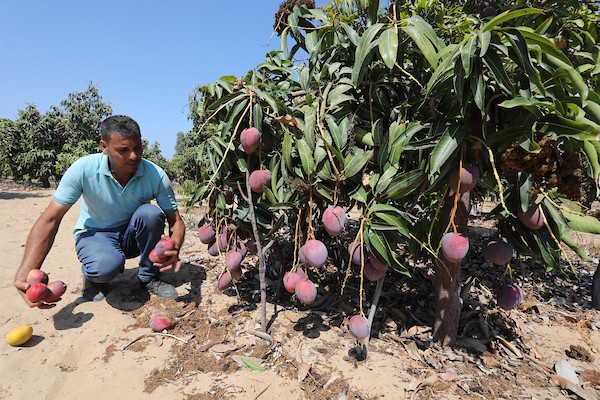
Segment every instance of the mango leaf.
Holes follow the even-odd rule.
[[[286,129],[284,133],[284,138],[282,144],[282,157],[284,160],[286,166],[290,169],[293,167],[292,162],[292,155],[293,137],[291,133]]]
[[[359,39],[355,54],[355,59],[352,74],[352,82],[356,88],[361,83],[365,73],[366,73],[368,63],[373,50],[378,45],[378,41],[374,39],[384,25],[379,23],[370,26]]]
[[[486,53],[483,57],[484,64],[488,67],[495,79],[499,86],[507,92],[514,96],[515,93],[515,88],[513,83],[510,79],[504,67],[504,64],[497,53],[493,51]]]
[[[567,221],[568,226],[572,229],[579,232],[589,233],[596,234],[600,234],[600,223],[597,218],[590,216],[571,213],[565,210],[561,210],[562,215],[564,216]]]
[[[550,216],[554,226],[553,231],[556,237],[564,243],[568,245],[571,249],[577,253],[579,257],[583,259],[587,259],[588,255],[581,249],[577,245],[574,239],[570,234],[568,225],[564,218],[562,213],[547,199],[543,201],[544,205],[544,209]]]
[[[432,179],[434,175],[438,173],[440,169],[456,151],[459,145],[465,137],[465,132],[463,128],[459,126],[455,126],[445,130],[430,156],[429,163],[429,178]]]
[[[328,92],[327,97],[327,103],[329,108],[333,108],[345,102],[355,101],[355,97],[346,93],[352,89],[352,86],[348,84],[342,84],[337,86]]]
[[[343,174],[346,179],[351,178],[360,172],[371,158],[372,154],[372,150],[366,151],[362,149],[358,148],[354,148],[352,152],[347,156],[344,163],[345,165],[344,173]]]
[[[425,181],[426,177],[425,173],[419,169],[415,169],[395,176],[388,186],[386,191],[383,194],[385,198],[398,200],[406,196],[411,193],[421,185]]]
[[[469,76],[471,72],[474,58],[476,53],[478,40],[478,36],[475,34],[471,35],[466,43],[462,48],[460,53],[461,57],[462,64],[465,74],[465,76]]]
[[[325,118],[336,149],[340,151],[343,150],[347,143],[348,137],[348,131],[349,121],[348,116],[344,118],[338,126],[336,119],[332,115],[328,114]]]
[[[525,212],[528,210],[530,202],[530,195],[531,181],[529,175],[521,172],[518,172],[518,183],[519,191],[520,205],[521,211]]]
[[[548,102],[539,101],[532,98],[523,97],[519,96],[512,99],[504,101],[498,105],[501,107],[507,108],[524,107],[529,111],[534,113],[539,114],[537,109],[541,107],[549,108],[553,107],[552,103]]]
[[[518,29],[511,29],[504,32],[504,35],[511,44],[514,51],[520,63],[520,66],[524,68],[527,75],[531,81],[537,88],[542,95],[546,95],[546,89],[541,81],[539,72],[533,66],[530,58],[528,45],[526,40]]]
[[[490,44],[491,40],[491,32],[489,31],[481,31],[478,33],[479,37],[480,49],[479,56],[482,57],[486,54]]]
[[[437,51],[431,42],[427,37],[426,33],[419,27],[413,25],[401,26],[401,29],[412,39],[432,68],[438,68],[438,55]]]
[[[360,39],[360,37],[358,33],[352,28],[344,22],[340,21],[339,25],[343,28],[351,42],[355,47],[358,47]]]
[[[394,166],[390,166],[381,176],[378,181],[375,187],[375,193],[383,193],[388,187],[394,177],[398,172],[398,168]]]
[[[482,27],[481,31],[485,32],[491,30],[505,22],[518,18],[525,15],[538,14],[543,13],[543,10],[534,8],[523,8],[523,9],[512,11],[508,10],[500,14],[493,18]]]
[[[595,181],[598,179],[598,175],[600,171],[600,166],[598,156],[598,152],[593,144],[589,141],[583,141],[583,149],[587,156],[589,162],[592,169],[593,174],[593,178]]]
[[[485,88],[484,75],[480,73],[474,73],[470,78],[470,82],[471,90],[473,94],[473,98],[476,105],[480,110],[484,110],[485,104]]]
[[[600,135],[600,132],[596,132],[593,126],[588,124],[568,119],[555,114],[553,115],[549,115],[540,120],[536,124],[536,128],[541,132],[547,134],[552,133],[560,137],[567,137],[582,141],[589,140],[596,141]]]
[[[267,103],[271,108],[275,114],[277,113],[279,109],[278,110],[277,102],[270,94],[263,91],[255,87],[253,89],[256,94],[258,98],[267,102]]]
[[[374,250],[386,263],[391,264],[391,258],[389,253],[388,248],[387,242],[383,233],[379,233],[372,229],[367,229],[365,239],[368,244],[368,248]]]
[[[312,152],[310,148],[304,139],[298,139],[296,142],[296,147],[298,151],[301,161],[302,167],[307,176],[311,176],[314,171],[315,163],[314,158],[313,160]]]
[[[389,132],[389,154],[388,158],[390,163],[393,165],[397,164],[405,147],[410,141],[414,135],[426,127],[419,122],[412,122],[405,128],[395,122],[390,125]],[[394,134],[397,137],[393,138]]]
[[[395,27],[393,26],[384,31],[379,38],[379,52],[383,61],[390,70],[394,67],[396,61],[398,49],[398,33]]]
[[[308,91],[309,89],[310,70],[309,67],[305,67],[300,70],[299,75],[299,80],[300,86],[303,90]]]
[[[354,200],[363,204],[366,204],[368,201],[368,194],[365,188],[361,186],[359,186],[357,190],[355,192],[351,193],[350,194],[350,198]]]
[[[455,66],[455,59],[459,53],[462,45],[449,45],[443,53],[447,53],[450,52],[451,54],[444,55],[440,54],[440,59],[443,60],[435,69],[434,73],[433,73],[428,81],[427,86],[427,93],[431,93],[436,86],[441,86],[444,81],[449,78]]]
[[[318,34],[316,31],[312,31],[314,32],[309,32],[305,37],[305,43],[307,50],[308,53],[311,54],[315,52],[318,52],[320,46],[320,42]]]

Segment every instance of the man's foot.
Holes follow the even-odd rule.
[[[90,281],[84,277],[83,280],[83,285],[82,296],[85,300],[90,301],[97,302],[101,301],[105,299],[105,294],[108,290],[107,284],[95,283]]]
[[[162,281],[158,279],[153,279],[148,282],[141,282],[142,286],[144,286],[149,292],[154,294],[160,297],[167,298],[175,298],[178,294],[176,288],[172,285],[168,283]]]

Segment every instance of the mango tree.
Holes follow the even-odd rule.
[[[456,338],[460,312],[461,262],[470,249],[467,228],[472,202],[491,196],[499,200],[491,215],[497,222],[497,236],[483,254],[509,269],[515,254],[534,257],[550,269],[560,269],[569,260],[564,249],[571,248],[581,257],[587,257],[570,235],[571,230],[600,233],[600,224],[581,207],[582,183],[594,192],[599,170],[600,99],[595,91],[598,77],[597,12],[594,4],[576,1],[457,2],[441,1],[392,2],[383,9],[377,0],[337,0],[320,9],[298,4],[278,26],[282,50],[267,54],[266,60],[242,78],[227,76],[199,88],[191,95],[191,114],[203,180],[193,200],[207,203],[210,223],[201,229],[201,238],[214,253],[244,253],[253,242],[258,248],[261,277],[266,271],[261,246],[270,247],[274,236],[283,230],[290,232],[294,245],[293,257],[285,259],[286,281],[301,301],[310,304],[317,292],[312,282],[325,254],[343,279],[353,271],[364,280],[375,280],[379,290],[390,267],[399,274],[408,274],[408,263],[424,258],[436,266],[434,285],[436,307],[434,341],[451,346]],[[372,315],[366,320],[361,297],[349,329],[358,338],[367,338]],[[359,212],[359,227],[347,248],[339,237],[351,208]],[[520,297],[520,289],[507,285],[504,296]],[[266,289],[263,278],[261,285],[264,330]],[[508,309],[517,303],[509,298],[500,300]],[[233,279],[225,273],[221,289]]]

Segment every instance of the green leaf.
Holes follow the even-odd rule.
[[[382,233],[378,233],[372,229],[368,229],[366,233],[365,237],[368,241],[369,247],[374,250],[380,256],[389,264],[391,264],[391,258],[388,250],[388,246],[386,242],[385,237]]]
[[[485,87],[484,78],[483,74],[479,73],[474,73],[470,78],[471,90],[473,94],[473,98],[476,105],[479,109],[483,111],[485,107]]]
[[[504,67],[504,64],[497,53],[493,51],[488,51],[483,57],[483,61],[489,69],[496,80],[500,87],[513,96],[515,93],[515,88]]]
[[[476,35],[471,35],[469,39],[466,44],[462,48],[460,54],[463,68],[465,72],[465,76],[469,76],[471,72],[474,58],[476,53],[477,48],[478,36]]]
[[[300,70],[299,75],[299,80],[300,86],[303,90],[308,91],[309,89],[310,70],[309,67],[305,67]]]
[[[512,11],[508,10],[502,13],[495,17],[485,24],[481,30],[483,32],[491,30],[505,22],[518,18],[522,16],[534,14],[542,14],[544,10],[533,8],[523,8],[523,9]]]
[[[568,119],[555,114],[556,115],[549,115],[538,121],[535,127],[541,132],[547,134],[552,133],[560,137],[567,137],[581,141],[588,140],[597,141],[600,134],[600,132],[596,132],[594,127],[588,124]]]
[[[267,102],[268,105],[270,106],[274,113],[278,113],[278,108],[276,100],[269,94],[261,90],[256,87],[253,88],[253,89],[257,96],[259,98]]]
[[[530,195],[531,181],[529,175],[522,173],[518,173],[518,187],[519,191],[520,207],[523,212],[525,212],[528,210],[530,202]]]
[[[389,69],[392,69],[394,66],[396,61],[398,49],[398,33],[395,27],[393,26],[384,31],[379,38],[379,52],[384,62]]]
[[[379,23],[371,26],[366,30],[360,39],[356,48],[354,64],[352,72],[352,81],[355,87],[359,86],[367,69],[367,65],[373,50],[377,46],[378,42],[375,38],[379,31],[384,25]]]
[[[491,40],[491,32],[487,31],[479,31],[478,36],[479,34],[480,51],[479,56],[482,57],[487,53]]]
[[[414,42],[421,52],[431,67],[436,68],[438,67],[438,55],[437,51],[433,45],[429,40],[426,34],[418,27],[409,25],[401,27],[401,28]]]
[[[289,169],[293,168],[292,159],[292,155],[293,137],[291,133],[286,129],[284,133],[284,138],[282,144],[282,156],[287,167]]]
[[[301,161],[302,167],[307,176],[311,176],[314,171],[315,163],[313,158],[311,149],[308,145],[304,139],[299,139],[296,141],[296,145]]]
[[[371,158],[372,154],[372,150],[366,151],[359,148],[353,148],[353,151],[346,157],[345,162],[345,167],[343,175],[346,179],[351,178],[360,172]]]
[[[398,172],[398,168],[394,166],[390,166],[381,176],[378,181],[375,187],[375,193],[380,194],[384,192],[388,187],[394,177]]]
[[[527,41],[519,30],[515,29],[511,29],[505,32],[505,36],[511,44],[514,51],[520,63],[520,66],[524,68],[529,78],[534,84],[542,95],[546,95],[546,89],[541,81],[539,72],[533,66],[531,62]]]
[[[382,220],[387,225],[397,231],[402,235],[408,238],[410,237],[410,232],[409,230],[399,217],[394,215],[383,212],[374,213],[374,216]]]
[[[261,372],[266,370],[266,368],[261,366],[257,365],[245,357],[240,357],[240,358],[244,364],[250,368],[250,369],[258,371],[262,371]]]
[[[342,103],[355,101],[355,97],[351,95],[345,93],[349,91],[354,87],[348,84],[341,84],[332,89],[331,89],[327,95],[327,103],[329,108],[333,108]]]
[[[593,172],[593,177],[594,181],[597,181],[600,170],[600,166],[598,156],[598,152],[593,144],[589,141],[583,141],[583,149],[586,154],[591,167]]]
[[[429,161],[429,175],[430,179],[441,170],[440,169],[456,151],[459,145],[463,140],[465,136],[464,128],[455,126],[450,129],[446,129],[431,154]]]
[[[590,216],[571,213],[565,210],[561,210],[562,215],[564,216],[567,221],[568,226],[575,231],[594,234],[600,234],[600,222],[597,218]]]
[[[366,204],[368,201],[368,194],[365,188],[359,185],[358,190],[357,190],[353,193],[350,194],[350,198],[363,204]]]
[[[360,39],[360,37],[356,31],[344,22],[340,21],[339,23],[342,28],[343,28],[351,42],[355,47],[358,47]]]
[[[425,173],[419,169],[416,169],[399,174],[397,174],[387,188],[384,194],[383,194],[385,198],[397,200],[401,199],[411,193],[421,185],[425,181],[426,177]]]

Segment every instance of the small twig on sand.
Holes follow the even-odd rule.
[[[273,340],[272,336],[264,332],[253,330],[247,330],[244,332],[251,334],[267,341],[271,344],[273,344],[274,340]]]
[[[271,382],[267,387],[266,387],[259,393],[258,394],[254,399],[255,400],[257,400],[261,395],[265,393],[272,384]]]
[[[172,338],[177,340],[183,343],[187,343],[192,337],[193,339],[193,335],[187,339],[183,339],[171,334],[159,332],[155,332],[153,333],[149,333],[143,334],[133,339],[125,344],[118,349],[121,351],[123,351],[130,346],[136,342],[146,337],[153,336],[164,336]]]

